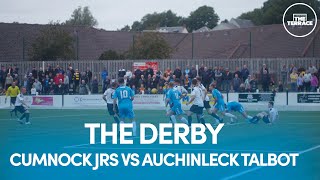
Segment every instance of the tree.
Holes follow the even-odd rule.
[[[143,30],[143,26],[139,21],[135,21],[132,25],[131,27],[131,31],[133,31],[138,32]]]
[[[299,2],[305,3],[311,6],[315,11],[318,16],[320,15],[320,2],[317,0],[298,0],[300,1],[294,0],[267,0],[263,5],[263,7],[255,9],[251,11],[241,14],[238,18],[251,20],[254,24],[258,25],[277,24],[281,24],[282,20],[283,14],[288,7],[293,4]],[[313,17],[314,16],[306,7],[302,6],[294,6],[291,10],[292,12],[297,13],[307,13],[308,18],[309,17]],[[292,18],[288,16],[293,13],[291,13],[288,12],[286,16],[288,18]]]
[[[124,26],[124,27],[120,29],[120,31],[127,32],[129,32],[131,29],[129,25],[128,25]]]
[[[98,23],[96,19],[93,16],[88,6],[87,6],[83,8],[80,5],[78,8],[74,10],[72,16],[71,14],[71,18],[64,23],[67,25],[77,25],[88,26],[93,27],[98,25]]]
[[[170,46],[163,38],[159,33],[145,33],[138,35],[135,39],[134,44],[129,50],[126,54],[127,58],[132,59],[164,59],[169,58],[173,50]]]
[[[182,17],[178,16],[170,10],[159,13],[155,12],[152,14],[147,14],[142,18],[140,22],[139,21],[135,21],[132,25],[132,31],[152,30],[156,29],[158,27],[169,27],[182,25],[181,24]]]
[[[212,29],[213,28],[216,26],[219,20],[219,17],[215,12],[213,7],[205,6],[201,6],[196,10],[190,13],[190,15],[188,18],[184,19],[184,23],[185,23],[189,32],[199,29],[204,26],[208,26],[207,27]]]
[[[124,55],[120,54],[119,55],[116,51],[112,50],[108,50],[106,51],[100,55],[99,60],[116,60],[125,59]]]
[[[51,26],[47,28],[43,30],[42,30],[31,47],[30,56],[32,60],[51,60],[66,59],[70,59],[74,58],[73,38],[71,37],[69,33],[66,32],[58,26]]]

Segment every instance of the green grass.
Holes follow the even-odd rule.
[[[88,167],[12,167],[9,162],[9,158],[12,153],[60,153],[65,152],[70,154],[75,153],[137,153],[141,154],[150,153],[209,153],[214,152],[218,153],[247,152],[253,153],[266,152],[300,152],[319,145],[320,141],[320,112],[280,112],[280,118],[277,123],[271,126],[261,122],[255,125],[246,123],[240,116],[238,124],[223,127],[218,137],[218,145],[211,145],[210,137],[204,145],[161,145],[157,143],[150,145],[140,145],[137,137],[133,140],[136,142],[132,145],[120,145],[104,144],[86,145],[89,141],[89,130],[84,128],[84,123],[107,123],[109,128],[113,120],[104,110],[41,110],[31,109],[31,119],[32,125],[21,125],[10,119],[8,111],[1,109],[0,114],[1,150],[0,167],[2,171],[0,176],[2,180],[13,179],[125,179],[149,178],[158,179],[190,179],[203,178],[222,179],[249,170],[250,172],[234,179],[320,179],[320,147],[302,154],[297,158],[297,167],[266,167],[251,171],[253,167],[122,167],[101,167],[98,171],[93,171]],[[156,124],[168,122],[168,118],[164,116],[164,111],[135,111],[137,122],[142,123],[151,123]],[[211,117],[205,116],[207,122],[213,122]],[[96,137],[100,143],[99,133]],[[257,112],[249,112],[251,116]]]

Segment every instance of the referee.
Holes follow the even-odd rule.
[[[18,95],[19,93],[20,95],[20,91],[18,86],[16,86],[16,82],[13,82],[11,86],[7,89],[6,96],[5,102],[6,100],[7,102],[7,97],[10,96],[10,106],[16,107],[15,106],[16,99]],[[17,117],[17,111],[15,107],[14,110],[13,108],[10,112],[12,118],[12,113],[15,112],[15,116]]]

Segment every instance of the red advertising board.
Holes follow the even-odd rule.
[[[146,70],[150,65],[151,67],[155,72],[159,70],[159,66],[158,62],[134,62],[133,65],[133,71],[137,70],[135,69],[140,69],[142,71]]]

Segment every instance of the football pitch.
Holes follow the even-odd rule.
[[[79,180],[88,179],[92,180],[99,179],[162,179],[242,179],[246,180],[251,179],[320,179],[320,112],[279,112],[279,121],[273,125],[267,125],[261,121],[257,124],[248,124],[240,115],[237,123],[223,127],[218,136],[218,144],[213,145],[209,139],[203,145],[160,145],[156,143],[149,145],[140,145],[138,136],[133,138],[134,145],[97,144],[89,145],[89,129],[84,128],[84,123],[107,123],[108,127],[114,122],[112,117],[108,115],[106,110],[49,110],[31,109],[31,125],[22,125],[11,119],[8,110],[0,109],[1,155],[0,163],[2,180],[13,179],[17,180],[22,179],[75,179]],[[283,153],[288,153],[292,152],[301,154],[297,159],[297,166],[279,167],[234,167],[167,167],[163,166],[157,167],[125,167],[120,163],[118,167],[101,167],[94,172],[91,167],[13,167],[9,160],[12,153],[66,153],[70,154],[77,153],[136,153],[140,154],[153,153],[183,153]],[[137,123],[151,123],[156,125],[160,123],[169,123],[164,111],[135,110]],[[213,122],[212,117],[206,115],[205,120],[209,123]],[[96,138],[100,141],[100,133],[96,133]],[[249,112],[251,116],[257,112]],[[194,116],[192,122],[197,122]]]

